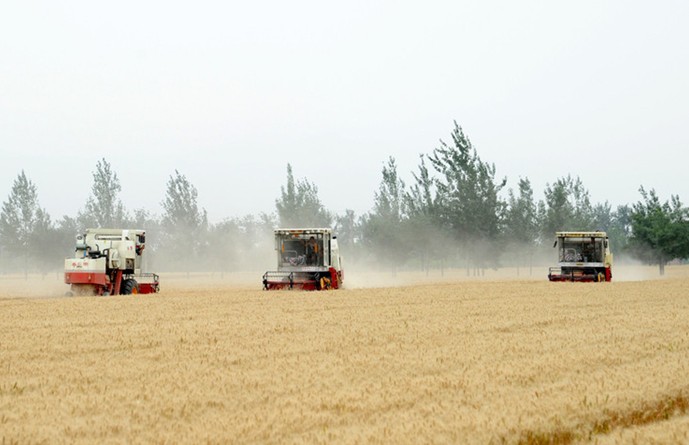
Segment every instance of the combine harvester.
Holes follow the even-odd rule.
[[[159,276],[153,273],[141,273],[142,256],[145,246],[145,231],[140,230],[102,229],[87,229],[85,234],[76,235],[76,246],[74,258],[65,259],[65,283],[71,285],[71,295],[122,295],[155,293],[159,291]]]
[[[278,229],[274,231],[277,256],[277,271],[267,271],[263,276],[263,289],[268,290],[294,289],[311,290],[318,290],[337,289],[342,287],[344,277],[337,239],[329,228],[306,228],[304,229]]]
[[[559,260],[558,266],[550,268],[548,276],[550,281],[606,282],[611,281],[613,275],[611,271],[613,256],[610,251],[608,238],[606,232],[597,231],[593,232],[556,232],[556,241],[553,247],[557,247]]]

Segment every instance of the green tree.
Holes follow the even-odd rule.
[[[405,194],[405,205],[410,215],[427,217],[428,222],[435,220],[438,216],[437,194],[436,191],[435,180],[431,176],[425,162],[425,157],[421,154],[418,174],[413,172],[414,183],[410,188],[409,192]]]
[[[52,225],[48,213],[40,207],[36,185],[27,178],[23,170],[15,180],[7,200],[3,202],[2,209],[0,213],[0,242],[4,252],[22,259],[23,269],[26,277],[28,273],[30,260],[35,264],[43,263],[44,259],[44,254],[42,242],[46,239],[46,235],[51,229]]]
[[[171,231],[177,230],[179,227],[183,230],[196,230],[200,228],[204,228],[207,224],[207,212],[198,206],[198,191],[184,175],[175,170],[175,174],[170,176],[166,188],[166,195],[164,200],[161,204],[164,210],[162,221],[164,227]]]
[[[642,200],[633,205],[631,215],[632,234],[630,242],[638,255],[645,260],[659,265],[659,275],[664,275],[666,265],[668,261],[677,258],[687,258],[689,254],[689,211],[682,206],[678,196],[672,195],[670,201],[662,203],[653,189],[647,192],[642,186],[640,192],[642,196]]]
[[[506,179],[495,181],[495,166],[481,160],[469,139],[455,121],[455,126],[451,134],[453,143],[449,145],[441,140],[441,146],[435,149],[428,158],[432,166],[440,176],[437,181],[439,213],[444,226],[448,228],[460,242],[466,256],[467,272],[470,266],[474,266],[476,273],[480,267],[485,267],[486,262],[497,257],[497,246],[496,242],[500,229],[500,216],[505,203],[499,197],[499,193],[506,183]]]
[[[119,179],[116,173],[112,169],[110,164],[104,158],[96,163],[96,169],[93,173],[93,178],[92,193],[86,203],[84,211],[79,214],[78,219],[83,228],[93,227],[116,228],[122,227],[126,224],[127,216],[123,205],[118,195],[121,191],[121,187]]]
[[[531,272],[533,256],[539,233],[537,217],[537,206],[534,200],[533,191],[529,180],[523,178],[519,180],[517,193],[510,189],[508,195],[507,205],[504,218],[504,226],[505,244],[508,248],[507,251],[511,253],[518,267],[521,264],[528,264]]]
[[[208,269],[220,273],[221,277],[227,272],[250,271],[258,277],[258,272],[276,268],[276,256],[273,230],[276,225],[273,215],[262,213],[258,218],[251,215],[240,217],[228,218],[216,224],[211,225],[208,232],[208,237],[210,248],[206,256],[212,261]]]
[[[75,236],[79,233],[84,233],[80,229],[80,225],[76,218],[73,218],[65,215],[55,223],[51,242],[50,241],[51,249],[54,252],[52,256],[55,260],[55,268],[62,269],[63,263],[59,260],[71,256],[75,251]]]
[[[357,223],[357,219],[354,211],[350,209],[346,209],[344,215],[336,215],[335,220],[335,232],[338,238],[340,248],[351,252],[358,241],[360,237],[360,228]]]
[[[236,219],[229,218],[210,226],[208,232],[208,241],[213,249],[209,249],[208,258],[212,260],[210,266],[212,270],[220,273],[223,278],[224,273],[238,270],[240,265],[238,262],[241,255],[240,240],[242,237],[242,232]]]
[[[554,184],[546,184],[545,195],[545,200],[539,203],[539,224],[542,230],[541,235],[542,242],[546,244],[553,238],[556,231],[574,231],[595,230],[594,224],[593,211],[588,192],[579,177],[574,178],[569,175],[567,177],[557,179]]]
[[[278,225],[274,214],[260,213],[258,217],[251,215],[247,215],[241,218],[236,219],[235,222],[238,226],[240,235],[237,241],[238,255],[239,259],[236,266],[241,270],[250,271],[264,271],[267,269],[273,269],[276,265],[276,258],[273,229]]]
[[[373,210],[375,215],[395,224],[399,224],[402,220],[404,213],[404,193],[405,185],[398,175],[396,162],[394,158],[390,157],[387,164],[382,168],[382,179],[378,190],[374,195],[374,208]]]
[[[362,231],[367,244],[372,250],[377,262],[391,266],[394,272],[400,264],[404,262],[408,253],[404,228],[405,209],[404,208],[405,184],[399,177],[395,159],[390,157],[387,163],[382,170],[382,179],[378,190],[374,195],[374,207],[364,220]]]
[[[305,179],[295,181],[293,174],[292,166],[288,163],[287,168],[287,185],[281,188],[281,196],[275,203],[279,221],[280,227],[331,227],[333,219],[331,214],[325,209],[318,196],[318,189],[316,185]]]
[[[161,224],[164,233],[161,244],[161,250],[166,254],[168,266],[185,270],[200,268],[204,266],[200,261],[201,253],[207,245],[206,237],[208,228],[207,213],[205,209],[198,207],[198,191],[184,175],[175,170],[175,174],[170,176],[167,183],[165,198],[161,204],[163,208],[163,214]]]
[[[626,205],[618,206],[614,211],[607,201],[605,203],[594,205],[592,214],[593,220],[593,227],[597,230],[601,230],[606,232],[610,240],[611,250],[614,254],[624,253],[628,247],[629,239],[631,235],[631,208]]]
[[[139,208],[132,211],[131,215],[123,225],[129,228],[141,229],[146,230],[146,244],[145,253],[142,257],[142,270],[153,270],[157,268],[156,260],[159,255],[159,251],[162,240],[164,238],[162,224],[159,218],[148,210],[143,208]]]
[[[443,225],[441,210],[439,203],[435,178],[431,175],[425,161],[426,157],[421,154],[418,173],[412,172],[414,181],[405,195],[405,203],[407,215],[407,231],[413,241],[410,245],[411,254],[427,275],[432,267],[439,267],[442,275],[448,256],[448,249],[445,241],[449,238],[447,225]]]

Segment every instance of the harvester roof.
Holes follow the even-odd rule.
[[[556,232],[556,237],[577,238],[603,238],[607,237],[606,232],[600,231],[564,231],[560,232]]]
[[[289,234],[293,235],[308,234],[331,234],[331,228],[279,228],[275,230],[275,234]]]

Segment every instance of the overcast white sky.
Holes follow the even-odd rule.
[[[350,207],[358,213],[370,211],[386,158],[396,157],[402,177],[409,183],[421,153],[431,153],[441,139],[448,141],[454,119],[464,128],[483,160],[495,163],[499,177],[506,176],[512,189],[520,177],[529,177],[540,200],[544,186],[569,173],[580,177],[595,202],[609,201],[613,205],[637,202],[639,185],[656,189],[663,200],[676,193],[689,204],[689,183],[686,179],[689,142],[689,2],[683,1],[376,1],[167,1],[69,2],[8,0],[0,8],[0,200],[6,200],[16,175],[23,169],[37,185],[41,203],[55,219],[76,214],[89,197],[95,163],[105,156],[121,178],[123,202],[128,209],[146,208],[160,215],[167,178],[178,168],[198,188],[200,205],[206,208],[212,221],[249,213],[272,212],[290,162],[297,178],[305,177],[317,185],[324,205],[339,213]]]

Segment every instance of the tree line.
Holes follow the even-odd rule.
[[[147,230],[147,267],[170,271],[210,271],[219,273],[272,267],[273,229],[277,227],[334,227],[349,263],[374,264],[394,272],[399,269],[442,270],[449,267],[466,267],[467,273],[480,274],[487,268],[539,266],[545,257],[552,258],[550,248],[556,231],[577,230],[602,230],[608,232],[615,255],[628,255],[659,266],[661,275],[669,260],[689,258],[689,211],[676,195],[663,202],[653,189],[640,188],[640,201],[614,207],[608,202],[592,203],[587,189],[578,177],[569,175],[546,185],[542,199],[536,200],[529,178],[519,178],[515,189],[506,189],[507,178],[497,178],[494,164],[484,161],[460,126],[455,122],[448,142],[442,141],[432,152],[420,155],[419,164],[407,184],[399,174],[395,158],[391,156],[382,168],[379,188],[373,192],[373,209],[360,216],[350,209],[339,215],[329,211],[319,198],[317,186],[306,178],[295,179],[292,166],[288,163],[286,181],[276,199],[274,212],[227,218],[217,223],[209,223],[206,210],[198,205],[198,191],[185,175],[176,170],[167,179],[165,196],[161,202],[162,214],[157,216],[144,209],[127,210],[119,196],[121,186],[118,176],[106,159],[99,160],[95,167],[90,195],[77,215],[54,220],[40,205],[36,186],[23,171],[16,178],[0,213],[0,266],[4,272],[47,272],[61,269],[62,261],[74,249],[74,236],[89,227],[142,228]]]

